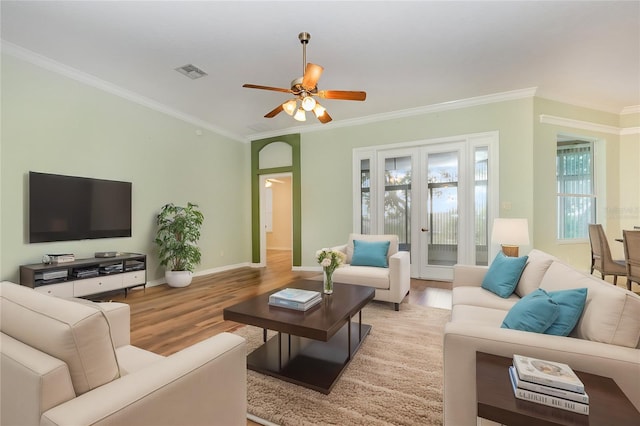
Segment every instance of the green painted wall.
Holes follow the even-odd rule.
[[[622,244],[615,242],[615,238],[621,237],[623,224],[620,215],[621,209],[636,206],[635,217],[628,217],[625,222],[640,223],[640,216],[637,209],[637,187],[633,198],[627,198],[626,189],[623,190],[623,181],[635,181],[634,188],[640,181],[636,167],[621,171],[621,159],[630,155],[634,151],[633,142],[623,146],[619,135],[598,131],[581,129],[565,126],[541,123],[539,118],[541,114],[615,127],[619,126],[619,115],[582,108],[544,99],[536,98],[534,112],[534,162],[535,200],[534,223],[536,247],[552,253],[567,262],[588,272],[590,261],[590,246],[588,241],[576,243],[559,243],[556,239],[556,193],[555,166],[556,136],[561,133],[596,139],[596,172],[599,176],[600,189],[603,197],[599,199],[597,208],[598,222],[603,224],[609,238],[612,254],[618,258],[624,258]],[[634,135],[631,139],[638,141],[638,135]],[[637,162],[638,153],[634,155]]]
[[[91,257],[95,251],[115,250],[147,253],[149,257],[148,280],[159,279],[164,273],[158,264],[153,243],[156,215],[162,205],[169,202],[184,204],[189,201],[199,204],[205,216],[201,239],[202,263],[195,272],[248,262],[250,258],[250,157],[249,146],[145,107],[27,63],[7,55],[2,55],[2,93],[0,166],[1,186],[0,199],[2,208],[0,230],[0,278],[17,281],[19,264],[39,262],[44,253],[74,252],[77,257]],[[27,244],[27,176],[29,170],[53,173],[129,181],[133,182],[133,236],[129,238],[90,240],[70,242]]]
[[[352,148],[426,140],[444,137],[497,130],[500,134],[500,201],[511,201],[512,210],[499,212],[503,217],[533,217],[533,165],[530,160],[532,156],[533,126],[532,119],[533,99],[529,98],[391,120],[376,123],[302,134],[302,205],[303,265],[315,266],[314,254],[320,248],[345,243],[352,226]]]
[[[193,201],[200,204],[206,216],[202,239],[203,262],[198,271],[252,262],[251,207],[251,144],[235,141],[205,129],[199,137],[195,126],[3,54],[0,165],[0,278],[17,280],[19,264],[37,262],[45,252],[73,252],[80,256],[90,256],[98,250],[138,251],[150,254],[149,280],[158,279],[162,274],[154,255],[153,239],[155,214],[164,203]],[[352,227],[352,152],[354,148],[418,141],[498,130],[500,139],[500,203],[509,202],[512,209],[499,211],[502,217],[527,217],[533,226],[532,246],[545,250],[585,270],[589,263],[589,243],[559,244],[555,241],[555,142],[558,131],[601,139],[604,154],[602,172],[605,181],[607,225],[613,239],[624,229],[640,223],[640,134],[617,135],[540,123],[539,116],[543,114],[623,128],[640,127],[640,113],[618,115],[537,98],[527,98],[345,127],[340,127],[300,134],[301,267],[315,267],[314,251],[323,247],[344,243]],[[37,244],[26,244],[26,177],[29,170],[132,181],[134,185],[134,218],[132,238]],[[613,254],[621,256],[622,247],[612,244]]]
[[[620,200],[619,205],[619,217],[620,229],[631,229],[635,226],[640,226],[640,134],[624,134],[620,136],[619,163],[618,167]],[[620,127],[629,129],[633,128],[640,129],[640,112],[622,115],[620,119]]]

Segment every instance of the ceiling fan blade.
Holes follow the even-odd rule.
[[[278,114],[283,111],[283,108],[282,103],[275,108],[264,116],[266,118],[272,118],[276,116]]]
[[[325,90],[321,91],[318,91],[317,96],[327,99],[347,100],[358,101],[364,101],[366,98],[366,92],[362,91],[351,91],[329,90]]]
[[[321,116],[317,117],[320,122],[324,124],[328,123],[328,122],[332,121],[332,118],[325,109],[325,111]]]
[[[287,93],[293,93],[291,89],[279,88],[275,87],[265,86],[250,84],[243,84],[243,86],[241,87],[249,88],[265,90],[275,91]]]
[[[302,86],[305,89],[309,91],[313,90],[316,86],[319,79],[323,71],[323,67],[309,62],[306,66],[305,72],[303,77]]]

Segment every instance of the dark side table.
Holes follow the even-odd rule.
[[[640,413],[612,379],[579,371],[575,371],[584,384],[589,397],[589,415],[585,415],[528,401],[517,399],[514,395],[509,376],[508,368],[512,363],[512,358],[503,357],[476,351],[476,387],[478,416],[484,418],[507,425],[525,426],[530,425],[540,426],[551,425],[598,425],[635,426],[640,425]]]

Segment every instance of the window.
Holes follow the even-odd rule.
[[[359,162],[361,163],[360,178],[360,207],[361,211],[360,218],[360,233],[365,234],[371,234],[371,196],[370,192],[371,182],[370,159],[363,159]]]
[[[489,150],[487,146],[479,146],[475,148],[475,171],[474,175],[475,187],[475,218],[474,229],[476,257],[476,265],[488,265],[488,225],[489,221],[488,217],[489,193],[488,181],[489,177]]]
[[[399,240],[399,249],[409,251],[411,247],[411,236],[410,232],[411,218],[411,196],[412,168],[412,160],[411,156],[406,156],[402,157],[393,157],[385,158],[384,183],[384,234],[393,234],[398,236]]]
[[[588,239],[588,224],[596,222],[596,200],[594,180],[594,173],[593,142],[583,140],[568,140],[559,137],[557,144],[556,169],[557,181],[557,239],[562,240]]]

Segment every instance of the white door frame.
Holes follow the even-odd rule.
[[[370,198],[371,214],[371,233],[377,233],[383,228],[384,218],[384,209],[383,202],[378,195],[380,188],[384,188],[384,158],[396,156],[412,156],[412,204],[411,249],[412,253],[411,276],[415,278],[437,279],[433,277],[423,277],[417,259],[423,255],[420,242],[421,226],[425,218],[418,216],[418,207],[423,201],[424,194],[416,189],[426,180],[426,170],[422,172],[425,167],[417,154],[411,154],[427,149],[446,151],[455,144],[462,144],[467,165],[475,163],[475,150],[479,147],[488,147],[489,153],[487,216],[488,228],[492,227],[493,219],[499,215],[499,131],[492,131],[480,133],[470,134],[386,145],[357,148],[353,149],[353,182],[354,194],[360,194],[360,163],[361,159],[369,159],[371,166],[370,174],[371,184]],[[464,238],[468,249],[465,253],[458,252],[458,263],[475,264],[474,215],[465,215],[459,223],[460,238]],[[464,178],[467,189],[462,194],[458,193],[459,201],[473,209],[475,206],[474,173],[470,170],[460,170],[459,181]],[[353,196],[353,232],[360,232],[360,196]],[[496,246],[487,241],[489,261],[497,254]],[[453,276],[453,267],[445,267],[449,270],[438,279],[451,280]]]
[[[260,175],[259,183],[260,187],[260,205],[259,209],[260,213],[260,260],[259,267],[265,267],[267,264],[267,249],[266,245],[267,223],[267,210],[266,189],[265,184],[268,179],[275,179],[285,177],[289,177],[293,182],[293,173],[289,172],[284,173],[277,173]],[[290,191],[290,195],[292,198],[292,191]],[[294,226],[292,222],[290,226]],[[292,220],[293,218],[293,211],[292,213]],[[292,246],[293,248],[293,241]]]
[[[413,239],[412,233],[412,240],[417,242],[416,270],[418,277],[439,280],[453,280],[452,266],[430,265],[427,260],[429,235],[433,231],[429,228],[427,203],[428,197],[428,155],[433,154],[455,152],[458,160],[457,203],[457,211],[468,211],[466,191],[468,191],[467,171],[468,167],[465,146],[465,141],[448,143],[425,145],[419,149],[420,164],[419,179],[415,186],[416,190],[416,210],[420,213],[419,221],[412,231],[416,233],[417,238]],[[465,258],[470,250],[467,228],[465,218],[470,215],[464,215],[458,222],[458,245],[466,249],[457,251],[458,262]],[[421,231],[421,229],[427,229],[426,233]]]

